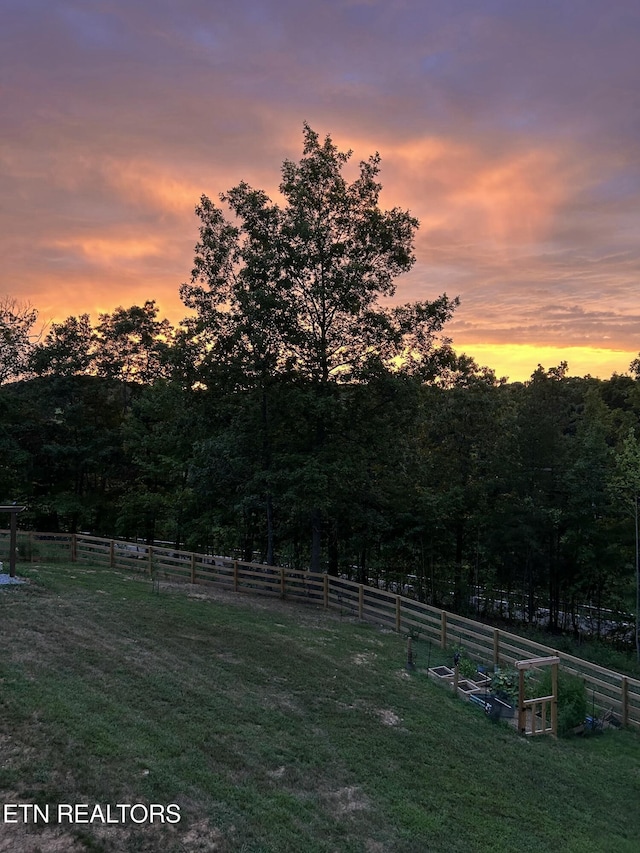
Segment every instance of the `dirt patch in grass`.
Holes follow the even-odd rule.
[[[8,830],[5,826],[2,837],[0,837],[0,853],[84,853],[88,848],[82,843],[77,840],[69,833],[59,828],[51,827],[35,832],[24,824],[14,824]]]
[[[261,700],[262,707],[269,710],[275,710],[288,715],[304,716],[304,712],[295,701],[293,697],[284,693],[276,692],[272,690],[268,690],[263,693]]]
[[[392,727],[396,727],[400,725],[401,719],[394,711],[387,709],[377,709],[375,713],[384,725]]]
[[[360,666],[368,664],[375,660],[376,656],[375,652],[363,652],[361,653],[356,653],[352,658],[353,663]]]
[[[3,825],[0,837],[0,853],[83,853],[100,849],[104,853],[119,853],[124,850],[149,851],[189,851],[193,853],[228,853],[233,849],[221,830],[211,825],[207,819],[193,821],[183,832],[179,825],[136,825],[104,826],[94,825],[69,829],[59,825],[40,826],[22,821]],[[27,803],[32,802],[18,794],[2,792],[2,803]],[[233,827],[229,833],[233,836]]]
[[[361,811],[368,811],[371,806],[369,800],[360,787],[356,786],[347,786],[326,794],[325,799],[329,804],[334,815],[339,816]]]
[[[229,847],[222,833],[217,829],[209,825],[208,821],[202,820],[194,824],[182,837],[182,841],[185,850],[205,853],[226,853]]]

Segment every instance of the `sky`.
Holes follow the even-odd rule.
[[[276,198],[282,161],[301,157],[303,121],[353,155],[354,164],[377,151],[381,154],[382,208],[405,208],[420,220],[414,269],[397,280],[397,302],[459,296],[461,305],[446,330],[455,348],[513,381],[527,379],[539,363],[548,368],[567,360],[572,375],[625,373],[640,349],[640,3],[634,0],[285,0],[0,0],[0,294],[33,304],[45,323],[88,312],[91,316],[155,299],[162,314],[176,323],[189,313],[179,300],[179,285],[190,277],[199,224],[193,210],[203,192],[213,199],[243,180]]]

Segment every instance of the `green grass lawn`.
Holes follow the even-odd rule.
[[[427,679],[421,668],[445,661],[440,651],[415,641],[418,669],[409,675],[404,668],[407,640],[392,633],[315,607],[245,596],[215,597],[191,588],[165,588],[154,594],[149,580],[76,565],[18,568],[31,579],[27,587],[0,587],[0,804],[35,803],[55,811],[56,804],[179,804],[180,823],[69,824],[0,822],[0,851],[188,851],[421,853],[425,851],[568,851],[637,851],[640,843],[640,737],[628,731],[608,731],[597,737],[554,740],[550,738],[524,739]]]

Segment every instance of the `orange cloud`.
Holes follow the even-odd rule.
[[[450,196],[454,208],[464,219],[473,218],[481,235],[501,245],[518,245],[534,243],[545,238],[551,230],[555,214],[567,197],[567,193],[557,158],[552,151],[533,150],[509,156],[497,163],[481,164],[469,181],[456,186]]]
[[[492,152],[489,141],[480,138],[476,144],[460,141],[450,137],[428,136],[385,147],[383,166],[389,162],[394,181],[393,195],[403,198],[420,218],[424,229],[438,227],[457,232],[457,241],[464,234],[468,242],[491,241],[499,247],[511,246],[516,247],[543,240],[552,228],[555,215],[566,201],[575,179],[574,171],[561,149],[555,149],[552,145],[535,147],[516,146],[512,151]]]
[[[187,211],[192,211],[204,191],[202,178],[191,179],[178,164],[173,167],[148,161],[119,161],[111,160],[105,169],[105,179],[127,203],[154,208],[160,212],[183,216]]]
[[[53,247],[74,253],[80,253],[90,262],[98,265],[111,264],[115,262],[145,260],[154,256],[162,256],[166,250],[159,237],[147,239],[115,237],[110,238],[94,237],[79,237],[66,240],[58,240],[53,243]]]

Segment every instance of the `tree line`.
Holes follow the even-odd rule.
[[[154,301],[100,315],[95,325],[86,314],[55,323],[34,342],[37,311],[6,297],[0,306],[0,499],[28,504],[21,521],[34,529],[72,531],[174,543],[176,548],[221,553],[340,575],[405,591],[431,603],[463,612],[503,601],[510,615],[533,621],[542,605],[553,629],[588,602],[599,610],[633,608],[635,586],[634,525],[640,480],[638,361],[627,376],[570,378],[565,363],[547,370],[539,365],[527,383],[507,383],[468,357],[456,354],[444,330],[459,301],[446,297],[389,307],[397,276],[411,269],[416,221],[407,211],[379,209],[379,156],[363,161],[351,183],[342,174],[350,156],[305,125],[302,159],[283,163],[279,205],[243,182],[220,197],[231,217],[204,195],[196,210],[201,225],[191,280],[179,292],[192,315],[176,328],[160,316]]]

